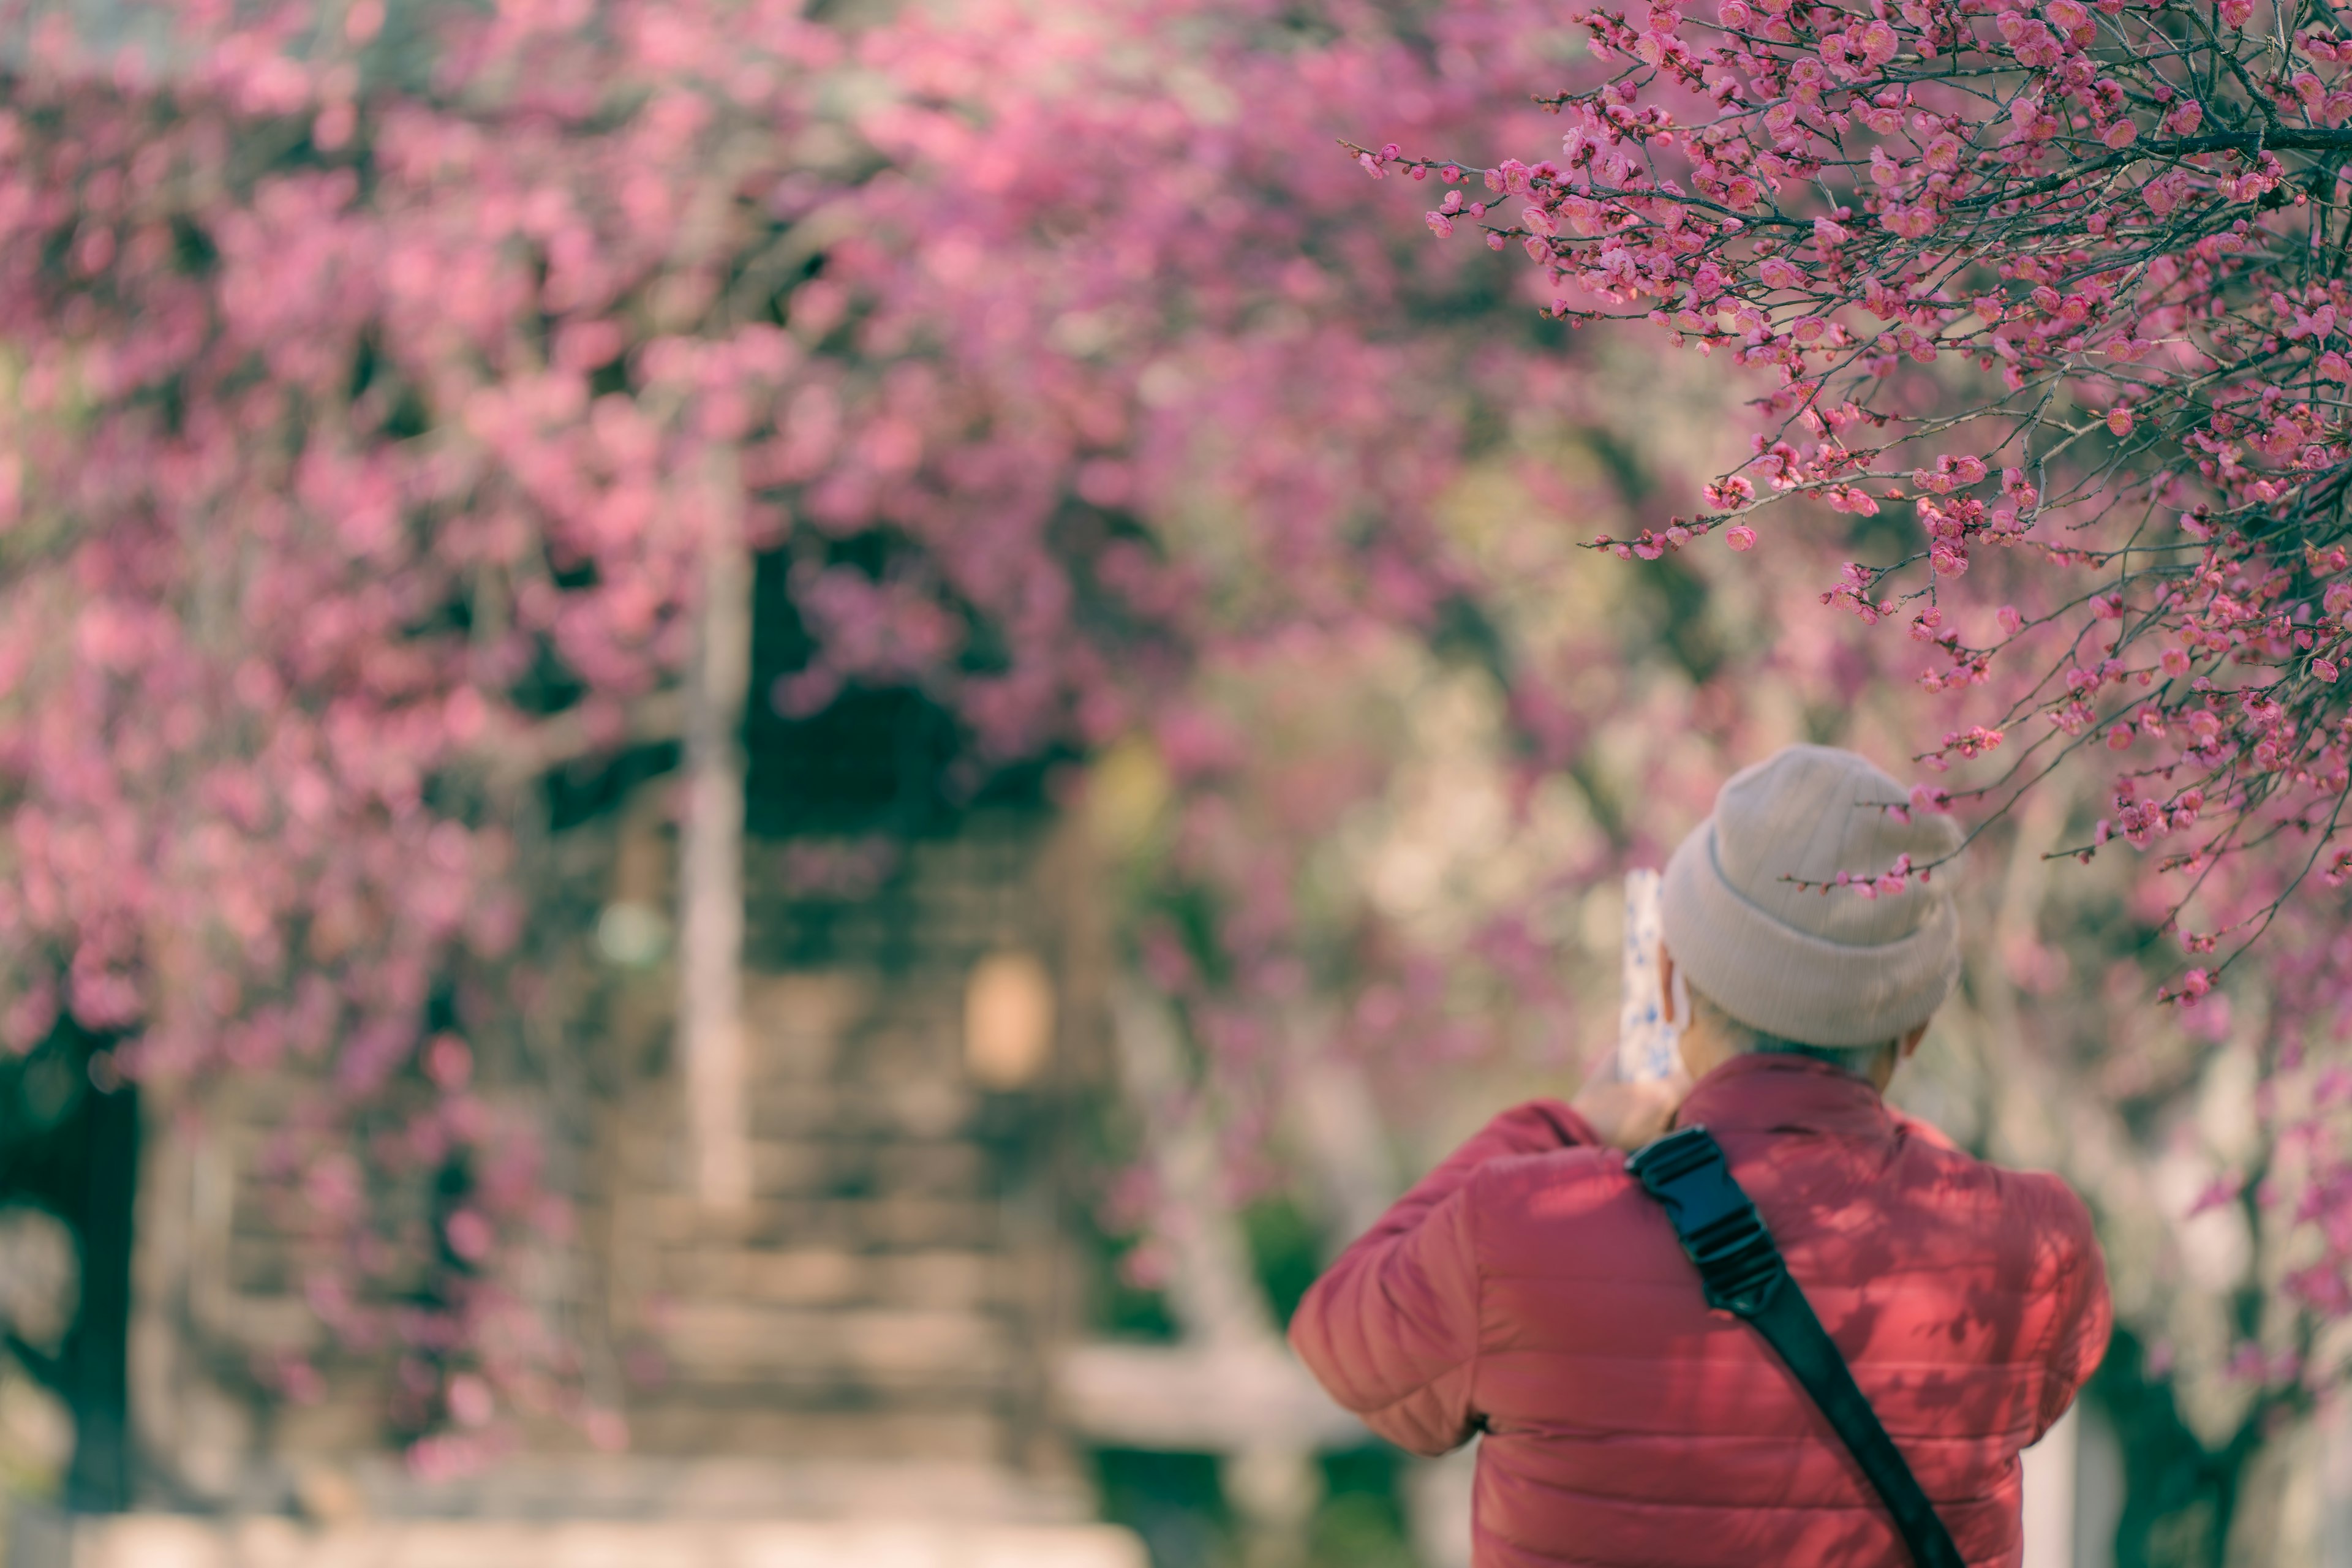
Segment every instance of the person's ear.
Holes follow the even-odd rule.
[[[1675,1017],[1674,980],[1675,972],[1674,957],[1662,938],[1659,944],[1659,961],[1658,969],[1660,977],[1662,1017],[1668,1025],[1681,1025],[1688,1022]]]
[[[1900,1059],[1908,1059],[1915,1055],[1921,1044],[1929,1026],[1924,1022],[1901,1037],[1899,1043],[1898,1056]]]

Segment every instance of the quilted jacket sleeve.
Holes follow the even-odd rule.
[[[1377,1434],[1414,1453],[1438,1455],[1466,1441],[1477,1426],[1471,1395],[1479,1331],[1479,1282],[1468,1186],[1477,1169],[1494,1160],[1599,1142],[1581,1116],[1560,1102],[1538,1100],[1501,1113],[1394,1205],[1367,1234],[1351,1245],[1307,1294],[1293,1319],[1288,1335],[1297,1352],[1337,1402],[1359,1415]]]
[[[2056,1284],[2057,1312],[2035,1439],[2056,1423],[2097,1367],[2106,1349],[2112,1326],[2112,1307],[2104,1257],[2095,1237],[2091,1217],[2080,1197],[2054,1178],[2046,1178],[2056,1193],[2053,1224],[2066,1257]]]

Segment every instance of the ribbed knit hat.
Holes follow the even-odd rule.
[[[1660,895],[1664,942],[1693,984],[1740,1022],[1793,1042],[1825,1047],[1859,1047],[1888,1041],[1926,1021],[1949,993],[1959,970],[1957,916],[1950,892],[1954,866],[1938,867],[1930,881],[1916,873],[1870,889],[1833,885],[1841,871],[1856,880],[1883,878],[1905,856],[1920,867],[1951,855],[1960,840],[1957,823],[1943,814],[1910,811],[1904,789],[1870,762],[1850,751],[1795,744],[1736,774],[1721,789],[1714,814],[1683,840],[1667,865]]]

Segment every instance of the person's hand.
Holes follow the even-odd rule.
[[[1613,1061],[1584,1084],[1570,1104],[1588,1121],[1606,1145],[1627,1151],[1635,1150],[1664,1133],[1692,1085],[1692,1079],[1678,1068],[1671,1078],[1660,1080],[1626,1081],[1614,1077]]]

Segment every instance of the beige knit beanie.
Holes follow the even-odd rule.
[[[1740,1022],[1798,1044],[1854,1047],[1888,1041],[1926,1021],[1949,993],[1958,974],[1958,920],[1950,892],[1955,866],[1937,866],[1932,878],[1885,875],[1904,864],[1924,868],[1955,852],[1959,828],[1947,815],[1909,811],[1904,789],[1864,757],[1840,749],[1795,744],[1736,774],[1721,789],[1714,815],[1682,841],[1664,874],[1660,912],[1664,941],[1693,984]]]

